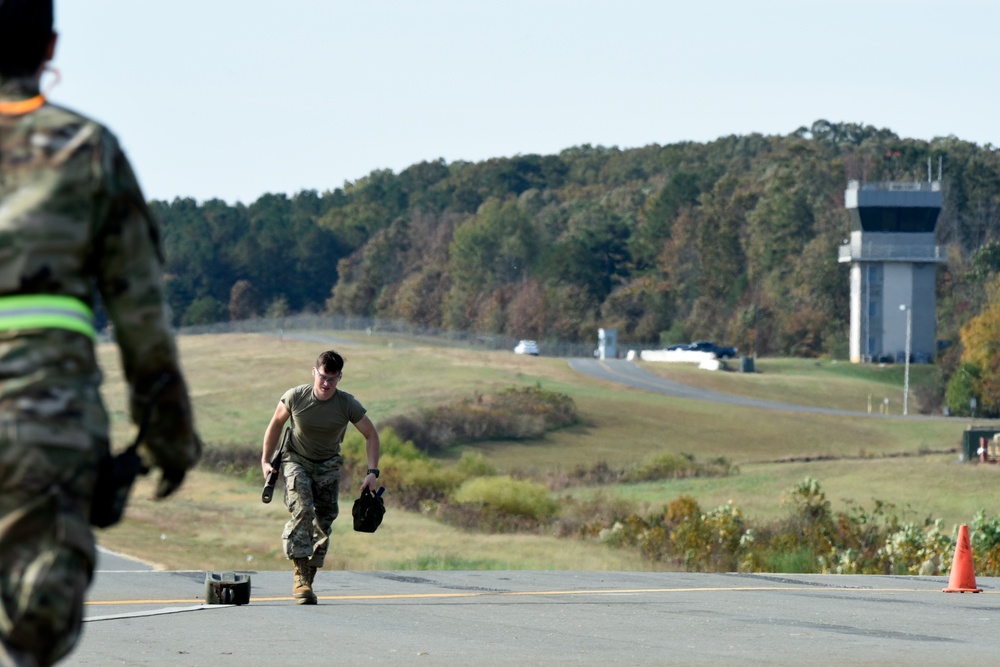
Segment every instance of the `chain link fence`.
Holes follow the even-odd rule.
[[[416,325],[407,322],[365,317],[322,314],[301,314],[286,317],[239,320],[179,328],[175,333],[180,336],[189,336],[209,334],[250,333],[280,336],[284,335],[319,334],[341,332],[362,332],[369,335],[388,335],[415,339],[425,344],[453,346],[491,350],[513,350],[519,340],[502,335],[455,331]],[[557,357],[593,357],[596,344],[578,343],[539,340],[540,356]],[[105,333],[104,340],[111,340],[111,333]]]

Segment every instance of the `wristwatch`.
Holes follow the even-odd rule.
[[[370,468],[367,470],[367,474],[373,474],[377,478],[379,477],[380,473],[379,469],[375,468]]]

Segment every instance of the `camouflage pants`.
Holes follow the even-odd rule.
[[[284,502],[292,516],[285,526],[282,536],[284,552],[288,559],[310,558],[309,564],[314,567],[322,567],[329,547],[329,540],[332,524],[339,514],[338,498],[342,458],[338,455],[326,461],[316,463],[288,451],[282,463],[282,473],[285,481]]]
[[[80,636],[84,596],[92,576],[95,557],[94,539],[89,524],[89,501],[96,473],[93,441],[78,428],[67,438],[48,438],[56,429],[21,423],[0,422],[0,666],[30,667],[51,665],[71,651]]]

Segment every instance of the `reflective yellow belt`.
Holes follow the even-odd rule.
[[[96,339],[96,332],[93,322],[93,312],[86,304],[77,298],[67,296],[30,294],[28,295],[13,295],[0,297],[0,331],[55,328],[73,331],[86,335],[92,339]]]

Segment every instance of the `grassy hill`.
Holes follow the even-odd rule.
[[[601,462],[617,467],[636,464],[658,453],[692,454],[698,461],[726,456],[741,472],[731,477],[658,481],[601,488],[574,487],[576,497],[626,498],[649,510],[664,506],[680,494],[692,495],[706,509],[732,500],[747,516],[765,519],[784,515],[783,493],[808,475],[820,481],[835,509],[878,501],[893,503],[908,521],[933,515],[951,525],[966,522],[992,498],[1000,468],[958,463],[963,420],[877,419],[756,410],[657,395],[595,380],[572,371],[564,360],[429,345],[411,340],[337,332],[337,345],[255,334],[184,336],[178,342],[194,400],[199,431],[208,445],[243,451],[250,461],[258,461],[261,437],[279,397],[287,387],[310,381],[312,362],[321,350],[334,346],[347,358],[342,388],[360,397],[375,422],[419,408],[514,386],[537,386],[571,395],[583,423],[531,441],[482,443],[473,446],[501,471],[539,477]],[[261,475],[255,464],[241,476],[196,470],[181,491],[167,502],[153,503],[147,479],[136,488],[125,523],[98,534],[102,545],[175,569],[287,569],[280,551],[280,534],[286,513],[279,500],[267,506],[259,502]],[[538,535],[488,535],[465,531],[392,507],[392,479],[386,479],[388,513],[382,529],[372,536],[350,530],[349,499],[342,501],[329,567],[347,569],[652,569],[639,555],[597,543]],[[811,360],[759,360],[754,376],[643,364],[651,371],[720,390],[778,400],[864,410],[869,396],[892,396],[889,410],[899,412],[902,392],[901,369],[862,368]],[[121,446],[135,435],[125,413],[124,389],[114,346],[104,344],[99,353],[106,376],[104,394],[113,422],[113,441]],[[912,367],[911,383],[931,368]],[[443,460],[447,464],[462,453],[459,447]]]

